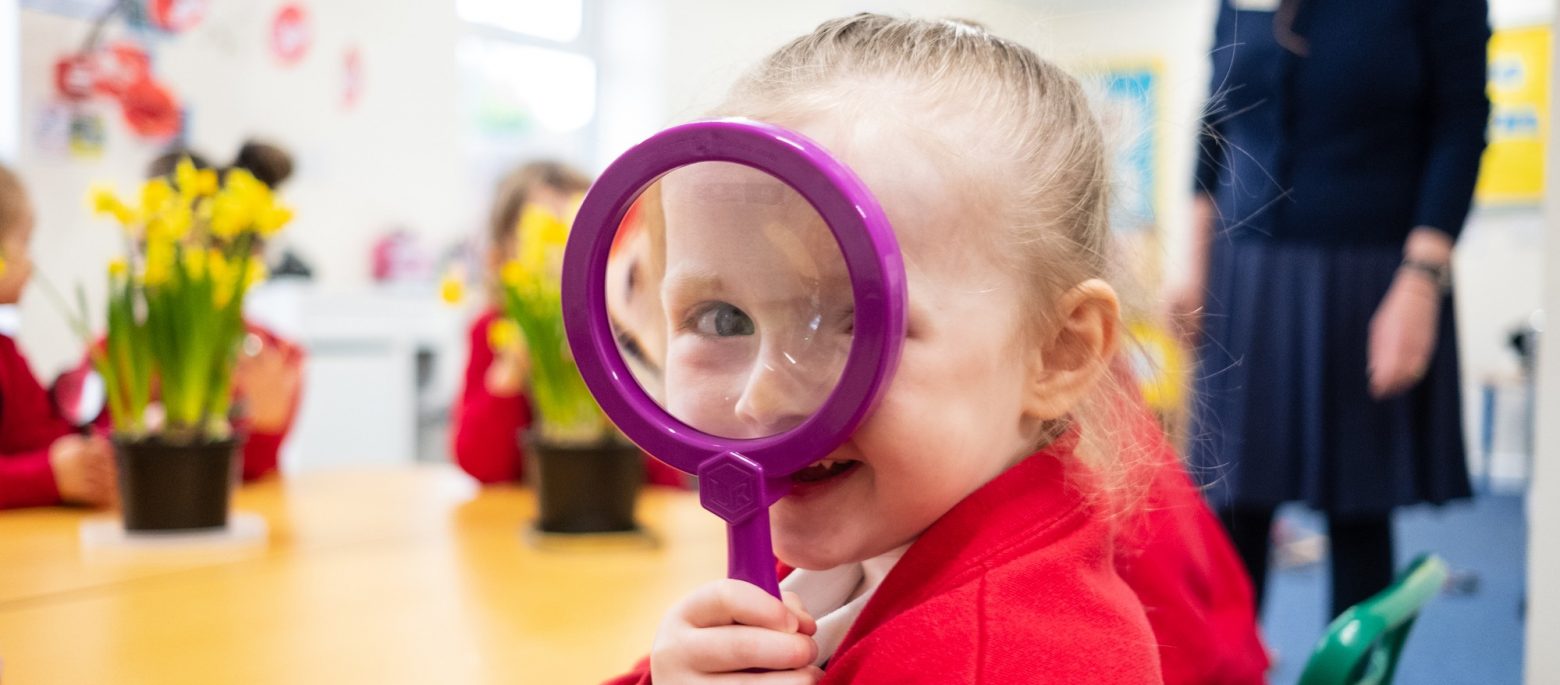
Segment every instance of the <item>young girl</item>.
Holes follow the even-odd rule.
[[[476,318],[468,332],[469,350],[465,379],[454,414],[453,454],[458,465],[470,475],[485,484],[521,480],[525,461],[519,442],[520,432],[531,423],[531,407],[523,391],[528,373],[526,356],[518,344],[504,344],[488,334],[494,323],[503,315],[492,305]],[[572,200],[589,189],[590,179],[582,173],[556,161],[536,161],[519,167],[501,181],[490,221],[489,273],[497,275],[505,259],[516,251],[516,228],[526,207],[534,204],[559,216],[567,216]],[[653,484],[679,486],[683,481],[680,473],[655,460],[647,460],[647,480]]]
[[[79,436],[59,413],[29,368],[9,330],[0,335],[0,509],[65,503],[103,506],[114,501],[116,490],[112,447],[104,438]],[[18,303],[33,270],[28,253],[34,222],[33,212],[20,180],[8,169],[0,165],[0,305],[13,306]]]
[[[774,551],[787,568],[784,603],[745,583],[723,579],[698,589],[667,614],[646,667],[615,682],[717,682],[721,673],[760,682],[908,683],[1161,682],[1155,638],[1138,597],[1116,572],[1112,537],[1130,501],[1143,441],[1111,372],[1119,329],[1117,295],[1102,279],[1108,234],[1105,151],[1099,127],[1076,80],[1024,48],[964,22],[908,20],[865,14],[829,22],[782,48],[741,81],[717,114],[747,116],[797,130],[822,144],[854,169],[876,195],[896,228],[909,276],[909,324],[901,362],[887,394],[847,444],[795,477],[793,491],[771,508]],[[764,275],[732,256],[742,249],[728,222],[702,215],[673,174],[662,187],[666,216],[667,404],[688,417],[707,387],[736,388],[732,432],[746,422],[773,433],[806,412],[765,384],[778,373],[720,377],[730,360],[756,348],[767,326]],[[754,668],[778,673],[737,675]]]

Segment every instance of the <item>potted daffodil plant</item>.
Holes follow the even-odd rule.
[[[528,460],[528,472],[537,492],[539,509],[538,530],[547,533],[584,533],[635,531],[634,506],[644,479],[644,457],[616,429],[601,410],[583,380],[565,338],[560,292],[563,254],[569,231],[569,217],[560,217],[541,206],[525,206],[517,225],[516,252],[501,265],[499,285],[502,317],[488,333],[493,347],[522,346],[529,363],[528,393],[532,401],[534,422],[519,438]]]
[[[199,170],[187,159],[179,163],[173,176],[148,179],[132,203],[105,188],[94,188],[90,200],[97,214],[112,218],[122,228],[126,255],[109,263],[106,340],[90,347],[93,365],[104,381],[116,450],[124,525],[130,531],[218,528],[226,526],[231,488],[236,481],[242,436],[235,434],[232,420],[232,371],[245,328],[242,309],[246,293],[265,273],[256,246],[291,221],[292,211],[276,202],[269,188],[245,170]]]

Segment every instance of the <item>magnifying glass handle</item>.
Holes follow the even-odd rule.
[[[780,598],[775,559],[772,546],[768,508],[760,508],[736,523],[728,523],[728,577],[752,583],[775,597]]]

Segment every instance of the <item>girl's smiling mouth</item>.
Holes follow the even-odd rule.
[[[790,495],[805,495],[842,480],[861,466],[863,462],[853,459],[822,459],[793,474],[790,478],[793,485]]]

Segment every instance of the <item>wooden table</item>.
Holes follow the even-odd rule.
[[[77,537],[81,521],[98,514],[62,508],[0,513],[0,676],[7,685],[42,683],[524,683],[595,683],[624,670],[646,652],[663,611],[694,586],[723,575],[724,530],[690,493],[649,490],[641,500],[639,518],[662,543],[653,549],[610,543],[538,548],[524,532],[536,509],[533,494],[519,487],[478,488],[449,467],[341,472],[270,481],[240,489],[234,508],[263,515],[270,528],[266,546],[189,556],[150,551],[104,558],[84,553]]]

